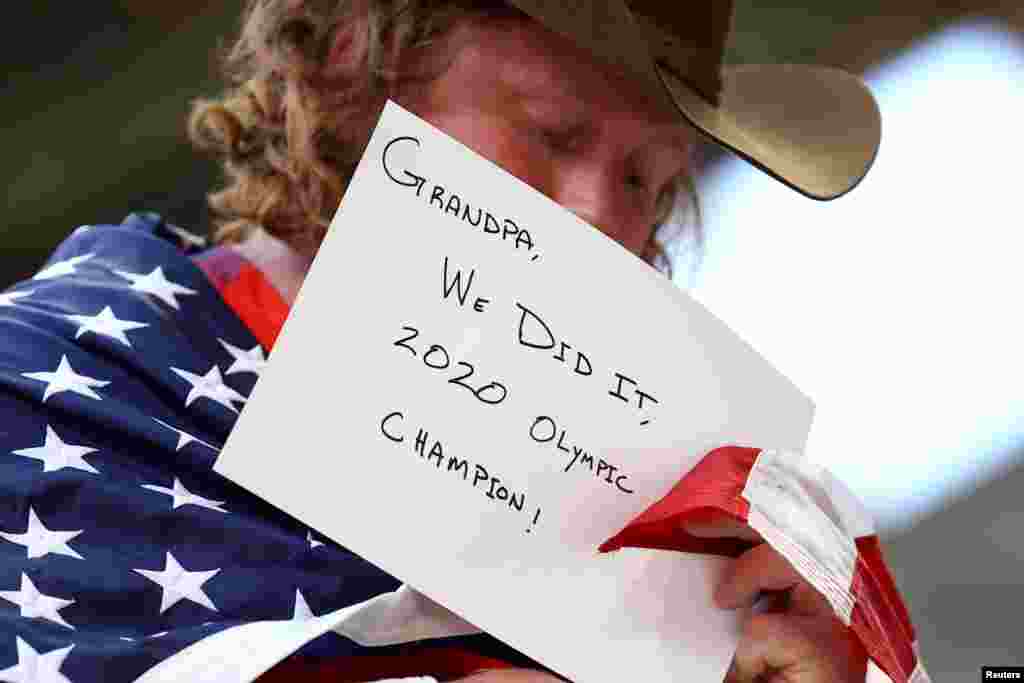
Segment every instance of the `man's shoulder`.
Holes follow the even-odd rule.
[[[140,301],[186,314],[195,307],[182,308],[183,298],[192,297],[205,306],[217,300],[216,294],[189,256],[205,246],[205,240],[166,222],[156,213],[132,213],[120,224],[82,225],[60,243],[35,275],[11,286],[0,295],[0,320],[32,319],[34,329],[76,314],[84,317],[94,307],[106,308],[130,306]],[[63,316],[46,316],[42,313],[63,313]]]
[[[0,396],[19,397],[40,409],[67,409],[82,419],[103,420],[106,411],[127,415],[129,406],[164,419],[189,408],[191,412],[209,413],[220,437],[225,435],[256,379],[251,373],[230,373],[236,353],[251,352],[259,344],[189,256],[200,249],[201,242],[153,214],[133,214],[120,224],[82,226],[62,242],[35,276],[14,285],[0,295]],[[223,385],[222,393],[236,400],[196,402],[194,386]]]
[[[124,266],[153,262],[169,265],[188,262],[189,256],[200,251],[208,246],[206,238],[168,222],[159,214],[151,212],[136,212],[128,215],[120,224],[91,224],[79,226],[55,248],[40,271],[30,279],[37,281],[75,274],[78,270],[72,267],[79,262],[97,258]],[[64,264],[70,259],[79,259],[69,264]]]

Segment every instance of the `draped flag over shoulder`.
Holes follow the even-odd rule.
[[[255,268],[223,248],[206,249],[203,241],[151,214],[134,214],[119,225],[82,226],[61,244],[38,274],[0,294],[0,681],[62,683],[201,680],[216,683],[298,680],[367,681],[399,676],[457,677],[482,667],[539,666],[335,543],[211,470],[264,365],[288,309]],[[917,657],[913,630],[865,514],[838,481],[798,457],[738,448],[722,448],[708,455],[673,491],[601,548],[633,546],[735,555],[739,545],[681,534],[678,525],[696,510],[715,509],[753,527],[829,599],[839,617],[857,633],[872,658],[866,683],[924,683],[928,679]]]

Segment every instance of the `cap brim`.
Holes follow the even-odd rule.
[[[694,126],[720,144],[800,193],[817,200],[835,199],[850,191],[863,179],[876,157],[881,137],[881,118],[876,101],[866,86],[858,77],[838,69],[801,65],[770,64],[722,67],[722,89],[718,106],[713,106],[678,79],[672,71],[657,65],[656,71],[682,114]]]

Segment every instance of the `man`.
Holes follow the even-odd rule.
[[[199,103],[192,118],[193,138],[224,160],[229,183],[210,198],[222,219],[217,248],[198,251],[187,234],[153,216],[135,215],[123,224],[75,231],[33,280],[14,286],[0,301],[0,324],[6,336],[0,385],[3,448],[13,454],[1,490],[10,504],[0,519],[4,599],[18,606],[18,617],[4,621],[0,680],[124,680],[173,680],[189,671],[188,658],[209,663],[229,658],[223,645],[253,622],[298,620],[356,605],[335,630],[281,654],[291,656],[271,671],[246,669],[244,660],[224,668],[215,680],[375,680],[388,676],[425,675],[486,681],[557,681],[535,663],[468,626],[375,568],[210,472],[291,305],[388,96],[534,187],[652,264],[666,264],[661,235],[691,168],[697,126],[803,193],[827,199],[849,190],[868,169],[877,143],[877,113],[850,79],[813,74],[799,93],[814,107],[833,96],[866,115],[826,143],[818,121],[791,108],[809,142],[802,150],[795,140],[773,151],[788,126],[750,96],[754,129],[742,129],[742,106],[723,116],[734,81],[720,83],[718,63],[699,51],[675,67],[688,84],[637,60],[635,25],[670,40],[682,36],[720,56],[728,15],[701,5],[674,9],[662,35],[657,16],[609,29],[617,40],[601,40],[600,18],[621,21],[627,6],[617,2],[584,2],[577,17],[541,2],[412,2],[395,9],[388,2],[252,1],[227,66],[236,87],[218,99]],[[618,537],[617,543],[713,552],[718,536],[746,541],[715,597],[725,609],[750,604],[761,591],[785,592],[786,601],[748,620],[729,677],[732,681],[865,682],[870,660],[895,682],[928,680],[912,652],[913,634],[895,590],[836,615],[850,582],[836,596],[813,578],[820,556],[801,563],[762,527],[719,503],[673,517],[662,538]],[[709,455],[697,474],[711,468],[758,457],[748,449],[726,449]],[[399,633],[411,613],[418,621],[417,636],[380,636],[396,618]],[[888,579],[880,560],[860,557],[855,569]],[[837,519],[833,526],[852,545],[852,532]]]

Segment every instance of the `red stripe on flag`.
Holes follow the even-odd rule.
[[[384,679],[420,676],[430,676],[440,681],[448,681],[464,677],[483,669],[510,669],[512,665],[501,660],[482,656],[454,647],[439,647],[429,648],[413,647],[406,653],[391,656],[371,655],[358,655],[326,660],[297,656],[290,657],[256,679],[260,683],[359,683]]]
[[[218,247],[197,256],[195,262],[205,274],[227,304],[244,323],[269,355],[290,309],[282,297],[257,268],[234,251],[225,247]]]
[[[916,636],[909,614],[885,562],[877,535],[855,538],[858,551],[858,557],[851,589],[856,601],[851,620],[851,626],[860,639],[872,660],[896,683],[906,683],[917,666],[917,659],[913,646]]]
[[[726,446],[711,451],[662,498],[637,517],[621,531],[598,547],[600,552],[609,552],[624,547],[650,548],[735,557],[753,546],[749,541],[731,538],[705,538],[693,536],[682,529],[683,522],[702,522],[708,517],[724,513],[745,524],[750,506],[741,494],[760,449],[734,446]]]

